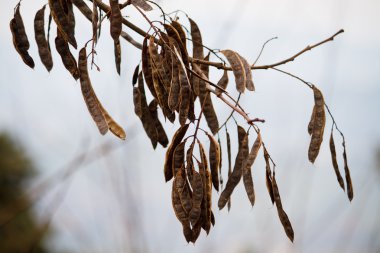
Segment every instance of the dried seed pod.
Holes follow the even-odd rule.
[[[186,48],[186,35],[184,29],[183,29],[181,24],[177,21],[175,21],[175,20],[171,22],[171,26],[174,27],[174,28],[177,32],[181,40],[182,45]]]
[[[141,95],[140,91],[138,87],[134,87],[133,89],[133,93],[134,109],[136,115],[140,118],[142,117],[143,113],[141,97]]]
[[[185,157],[184,150],[186,142],[187,141],[183,141],[176,147],[173,154],[173,158],[172,165],[173,175],[177,175],[178,170],[180,170],[184,164],[184,155]]]
[[[77,46],[77,45],[75,37],[72,30],[72,19],[69,23],[69,21],[68,17],[60,1],[54,0],[49,0],[49,5],[51,12],[51,14],[64,41],[70,43],[76,50]]]
[[[185,47],[182,42],[181,38],[177,31],[173,26],[168,24],[165,24],[163,25],[169,37],[173,38],[177,43],[179,47],[181,55],[181,58],[183,62],[186,67],[189,67],[189,60],[187,51]]]
[[[183,125],[185,124],[188,117],[188,114],[190,102],[190,98],[191,94],[190,87],[187,85],[182,85],[180,91],[180,97],[179,116],[179,121],[181,125]]]
[[[228,161],[228,178],[230,178],[230,176],[232,173],[232,168],[231,149],[231,145],[230,136],[226,128],[227,149]],[[228,211],[230,211],[231,205],[231,198],[229,198],[227,203]]]
[[[189,18],[191,29],[191,33],[193,48],[193,58],[196,59],[204,59],[204,55],[202,37],[198,26],[193,20]],[[195,95],[199,96],[200,92],[199,87],[200,79],[195,76],[193,76],[192,80],[193,88]]]
[[[79,77],[79,73],[77,65],[76,60],[70,51],[68,44],[64,39],[61,32],[57,29],[57,36],[55,39],[55,44],[57,52],[60,54],[63,63],[65,67],[71,74],[74,78],[76,81]]]
[[[202,227],[206,232],[208,234],[210,230],[211,226],[211,217],[212,197],[212,189],[211,174],[209,170],[205,170],[205,174],[204,187],[205,192],[203,202],[205,206],[204,210],[201,214],[203,221]]]
[[[173,61],[172,80],[171,82],[168,100],[168,104],[169,108],[173,111],[177,109],[179,104],[180,92],[181,87],[180,82],[180,68],[178,60],[174,57],[175,59],[175,61]]]
[[[152,68],[153,66],[153,72],[157,72],[155,73],[165,89],[165,93],[168,93],[170,88],[170,77],[167,76],[165,72],[163,60],[161,55],[158,54],[158,52],[154,39],[154,37],[150,37],[149,42],[149,54],[151,58]]]
[[[196,226],[195,225],[198,221],[200,217],[201,211],[201,205],[203,198],[204,194],[203,187],[203,183],[201,175],[196,171],[192,169],[192,175],[191,186],[193,190],[192,201],[192,206],[191,210],[189,214],[189,219],[192,226]]]
[[[109,0],[110,10],[111,8],[110,21],[110,30],[111,36],[115,42],[116,41],[119,40],[119,37],[121,33],[122,29],[122,16],[118,1],[119,0]]]
[[[150,11],[154,9],[144,0],[131,0],[131,3],[136,6],[144,10],[145,11]]]
[[[73,9],[73,5],[72,0],[66,0],[67,10],[66,14],[67,12],[68,28],[68,32],[69,38],[74,38],[75,40],[75,17]]]
[[[144,76],[145,81],[151,93],[154,98],[158,99],[154,86],[152,74],[152,69],[150,57],[147,43],[148,37],[145,37],[143,41],[142,56],[142,69]]]
[[[218,134],[218,138],[219,152],[219,169],[218,167],[219,171],[219,180],[222,190],[223,188],[223,184],[222,169],[221,171],[222,167],[222,148],[221,141],[219,136]]]
[[[323,96],[320,90],[314,86],[313,87],[314,96],[315,110],[315,114],[312,135],[308,153],[309,161],[313,163],[318,155],[323,139],[323,136],[325,124],[326,118],[325,120],[324,100]]]
[[[251,204],[253,207],[255,200],[255,196],[253,180],[252,179],[251,168],[257,156],[259,150],[262,144],[262,140],[259,132],[258,135],[245,162],[243,166],[243,181],[245,188],[247,194]]]
[[[184,124],[186,125],[181,126],[175,133],[169,146],[166,153],[165,159],[164,170],[165,178],[166,182],[170,180],[173,176],[172,164],[174,151],[176,147],[180,144],[183,138],[184,137],[189,126],[189,124]]]
[[[120,75],[121,56],[121,48],[120,41],[121,40],[118,39],[114,40],[114,50],[115,62],[117,73]]]
[[[98,32],[98,23],[99,19],[98,12],[98,7],[95,0],[94,2],[93,0],[92,17],[92,25],[93,39],[95,44],[97,43],[98,35],[97,30]]]
[[[342,189],[345,190],[344,182],[339,170],[339,167],[337,161],[336,154],[335,145],[333,137],[333,132],[331,132],[329,145],[330,147],[330,152],[331,154],[333,167],[337,177],[337,180]]]
[[[208,137],[210,141],[209,154],[209,158],[211,174],[212,183],[216,191],[219,191],[219,172],[218,172],[220,164],[220,150],[219,143],[215,140],[213,136],[209,134],[207,134]]]
[[[245,69],[240,57],[237,53],[231,50],[222,50],[221,53],[223,53],[227,59],[230,64],[233,71],[235,78],[237,92],[243,93],[245,89],[247,80],[246,77]]]
[[[134,73],[132,79],[132,83],[133,87],[137,82],[138,80],[139,70],[139,66],[141,65],[137,65],[134,71]]]
[[[348,163],[347,159],[345,143],[343,139],[343,152],[344,166],[345,174],[347,189],[347,194],[350,201],[352,201],[353,197],[353,187],[351,178],[350,173],[350,171],[348,167]]]
[[[186,178],[185,174],[185,170],[183,166],[181,168],[176,171],[175,182],[176,182],[175,187],[179,194],[181,203],[183,208],[187,215],[188,216],[191,210],[192,206],[192,199],[190,195],[191,194],[190,190],[191,191]]]
[[[221,194],[219,199],[218,204],[219,209],[222,209],[227,203],[234,189],[239,182],[242,176],[243,169],[243,165],[244,161],[248,155],[248,136],[245,131],[242,127],[238,126],[239,146],[239,148],[237,156],[236,156],[234,168],[226,184],[225,188]]]
[[[165,131],[158,117],[157,106],[158,105],[156,100],[154,98],[149,105],[149,110],[155,126],[157,134],[157,140],[165,149],[167,146],[169,141]]]
[[[109,114],[102,105],[98,99],[98,103],[102,111],[107,123],[109,129],[114,135],[123,140],[125,140],[126,136],[126,134],[124,130]]]
[[[79,66],[80,80],[82,93],[88,109],[100,132],[103,136],[108,130],[108,125],[105,117],[101,107],[94,91],[92,87],[87,68],[87,58],[86,49],[85,47],[80,50],[79,55]]]
[[[34,23],[35,38],[38,48],[38,50],[41,61],[48,71],[49,71],[49,73],[53,66],[53,64],[51,52],[49,47],[48,42],[45,36],[45,28],[44,24],[45,24],[44,20],[45,6],[46,8],[45,4],[40,10],[38,10],[35,16]]]
[[[193,226],[192,232],[192,237],[191,242],[195,243],[200,234],[202,226],[201,228],[202,221],[200,220],[202,219],[198,219],[198,220]]]
[[[288,217],[286,213],[283,209],[279,192],[275,177],[275,173],[273,173],[272,182],[274,199],[275,201],[279,217],[288,238],[293,242],[294,238],[294,232],[292,228],[292,226]]]
[[[226,89],[229,81],[228,76],[227,70],[224,70],[223,76],[221,78],[218,82],[217,84],[219,88],[220,87],[224,90]],[[215,89],[216,95],[218,95],[222,94],[222,90],[217,88]]]
[[[274,196],[272,184],[272,175],[269,158],[269,155],[265,147],[264,148],[264,157],[266,165],[266,186],[272,202],[273,205],[274,203]]]
[[[15,11],[13,19],[10,22],[10,29],[12,33],[13,41],[14,46],[16,50],[21,57],[25,64],[32,68],[33,69],[35,65],[33,60],[31,56],[29,55],[28,50],[30,46],[25,30],[24,24],[20,12],[19,7],[20,9],[20,4],[18,4]]]

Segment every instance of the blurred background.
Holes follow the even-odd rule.
[[[219,211],[216,205],[219,193],[213,192],[216,225],[208,236],[203,232],[195,245],[186,243],[171,204],[171,183],[164,183],[163,170],[165,150],[159,147],[154,151],[133,109],[131,80],[134,68],[140,62],[140,51],[122,40],[122,73],[119,77],[115,71],[112,40],[105,35],[109,33],[108,20],[103,25],[102,36],[98,44],[96,61],[101,71],[92,70],[90,74],[94,88],[100,100],[114,118],[127,130],[127,140],[121,141],[110,134],[101,137],[83,101],[79,85],[63,67],[59,55],[53,50],[54,69],[49,74],[39,60],[33,32],[34,13],[47,1],[22,1],[21,11],[31,46],[30,52],[37,66],[32,70],[24,64],[13,47],[9,24],[17,1],[0,0],[1,6],[0,27],[0,133],[0,252],[55,252],[59,253],[120,252],[380,252],[380,174],[380,122],[379,118],[380,72],[380,2],[373,0],[309,0],[258,1],[252,0],[220,1],[197,1],[171,0],[157,1],[167,13],[181,9],[197,22],[202,32],[204,44],[211,48],[236,50],[250,62],[255,60],[264,42],[273,37],[279,37],[267,45],[257,65],[268,64],[287,58],[307,46],[327,38],[342,28],[346,31],[334,40],[303,55],[280,68],[293,73],[318,86],[324,93],[325,99],[346,137],[349,165],[354,186],[354,200],[350,203],[338,184],[331,163],[328,142],[331,119],[327,120],[325,135],[320,154],[314,165],[308,163],[307,154],[310,138],[306,130],[313,104],[312,91],[295,79],[271,70],[259,70],[252,72],[257,91],[243,96],[242,103],[251,116],[265,119],[266,123],[261,126],[263,137],[277,165],[276,173],[283,204],[295,231],[295,240],[292,244],[286,236],[265,188],[265,165],[260,157],[252,167],[256,193],[256,204],[252,209],[241,184],[233,191],[231,212]],[[76,31],[79,49],[91,36],[91,24],[75,10],[77,22]],[[122,12],[134,23],[146,30],[148,25],[132,7]],[[224,121],[230,110],[214,98],[220,122]],[[340,168],[343,170],[341,142],[339,136],[335,135]],[[222,73],[212,68],[209,79],[217,81]],[[171,137],[177,126],[166,124],[167,134]],[[160,12],[155,10],[148,14],[151,19],[159,19]],[[143,41],[140,36],[124,27],[137,41]],[[232,122],[228,127],[235,140],[235,126]],[[179,13],[180,23],[189,24],[185,16]],[[51,42],[54,47],[55,29],[53,25],[51,32]],[[233,78],[230,74],[230,90],[234,95]],[[233,141],[233,158],[238,145]],[[224,162],[223,174],[226,179],[227,169]],[[225,140],[224,130],[220,139]],[[244,121],[236,117],[243,126]]]

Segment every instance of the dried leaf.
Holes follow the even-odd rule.
[[[342,189],[345,190],[344,182],[339,170],[338,164],[337,160],[336,155],[335,145],[333,137],[333,132],[331,132],[330,139],[330,143],[329,141],[330,147],[330,152],[331,154],[333,167],[337,177],[338,182]]]
[[[14,47],[26,65],[33,69],[35,65],[33,60],[31,56],[29,55],[28,50],[30,46],[25,30],[24,24],[20,13],[20,5],[17,5],[14,15],[13,19],[10,22],[10,29],[12,33]]]
[[[189,126],[189,123],[185,125],[181,126],[175,133],[169,146],[166,153],[165,159],[164,170],[165,178],[166,182],[170,180],[173,176],[172,164],[174,151],[176,147],[180,144],[183,138],[184,137]]]
[[[244,161],[248,155],[248,136],[245,131],[242,127],[238,126],[239,146],[239,148],[237,156],[236,156],[234,168],[228,180],[225,188],[221,194],[219,199],[218,204],[219,209],[222,209],[227,203],[234,189],[239,182],[242,176],[243,169],[243,165]]]
[[[233,71],[235,77],[236,87],[237,91],[241,93],[245,93],[244,92],[246,85],[247,80],[244,66],[240,57],[237,53],[231,50],[222,50],[221,53],[223,53],[227,59],[230,64]]]
[[[40,10],[38,10],[35,16],[34,23],[35,38],[38,48],[38,50],[41,61],[48,71],[49,71],[49,73],[53,66],[53,64],[51,52],[49,47],[48,42],[45,36],[45,28],[44,24],[45,24],[44,20],[45,6],[46,8],[45,4]]]
[[[108,130],[108,126],[107,122],[95,93],[92,87],[87,68],[87,58],[86,49],[85,47],[80,50],[79,55],[79,66],[80,80],[82,93],[88,109],[100,132],[103,136]]]
[[[275,174],[273,173],[272,181],[273,191],[275,201],[279,217],[288,238],[293,242],[294,238],[294,232],[292,226],[288,217],[286,213],[283,209],[279,192],[275,177]]]
[[[314,124],[313,124],[311,140],[309,148],[308,155],[310,162],[314,163],[314,162],[317,157],[323,140],[323,136],[325,124],[326,118],[325,120],[324,100],[323,96],[320,90],[314,86],[313,87],[314,97],[315,107],[315,111]]]
[[[258,135],[245,162],[243,166],[243,181],[245,188],[246,191],[251,204],[253,207],[255,200],[255,196],[253,180],[252,179],[251,168],[257,156],[259,150],[262,144],[262,140],[259,132]]]

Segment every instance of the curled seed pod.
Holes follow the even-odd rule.
[[[115,62],[117,73],[120,75],[121,56],[121,49],[120,40],[118,39],[116,40],[114,40],[114,50]]]
[[[61,1],[53,0],[49,0],[49,5],[51,12],[51,14],[56,24],[59,31],[60,31],[61,35],[65,42],[69,42],[76,50],[77,46],[76,40],[71,29],[72,29],[72,25],[69,21],[62,4],[61,5]]]
[[[274,196],[272,184],[272,174],[270,166],[269,155],[265,147],[264,148],[264,157],[266,165],[266,186],[272,202],[273,205],[274,203]]]
[[[184,164],[184,155],[185,157],[184,151],[186,140],[182,142],[175,148],[173,155],[172,167],[173,171],[173,175],[177,175],[178,170],[180,170]]]
[[[217,84],[219,88],[220,87],[224,90],[226,89],[229,81],[228,76],[227,70],[224,70],[223,76],[221,78],[218,82]],[[216,94],[217,95],[218,95],[222,94],[222,90],[216,88],[215,90]]]
[[[200,174],[196,171],[194,170],[192,171],[193,177],[192,175],[191,185],[193,190],[192,201],[192,206],[191,210],[189,214],[189,219],[192,226],[195,226],[199,219],[201,214],[201,205],[203,198],[204,195],[202,178]]]
[[[184,137],[189,126],[189,124],[184,124],[186,125],[181,126],[175,133],[169,146],[166,153],[164,166],[164,170],[165,178],[166,182],[170,180],[173,176],[172,164],[174,151],[176,147],[180,144],[183,138]]]
[[[221,194],[219,199],[218,204],[219,209],[222,209],[227,203],[234,189],[239,182],[242,176],[243,169],[243,165],[244,161],[248,155],[248,136],[245,131],[242,127],[238,126],[239,146],[239,148],[237,156],[236,156],[234,168],[226,184],[225,188]]]
[[[235,78],[237,92],[243,93],[245,89],[247,80],[246,79],[246,75],[244,66],[239,55],[235,52],[231,50],[222,50],[221,53],[223,53],[227,59],[230,64],[233,71]]]
[[[343,152],[344,166],[345,174],[347,189],[347,194],[350,201],[352,201],[354,195],[353,190],[352,179],[351,181],[350,171],[348,165],[347,157],[346,152],[345,142],[343,139]]]
[[[154,98],[149,105],[149,110],[155,126],[157,134],[157,140],[165,149],[167,146],[169,141],[165,131],[158,117],[157,106],[158,105],[156,100]]]
[[[342,189],[345,190],[344,182],[339,170],[338,162],[337,161],[336,154],[335,145],[333,137],[333,132],[331,132],[329,146],[330,146],[330,150],[332,161],[333,167],[337,177],[337,180]]]
[[[92,21],[92,12],[91,10],[83,0],[71,0],[71,1],[79,10],[89,21]]]
[[[323,139],[323,136],[326,118],[325,117],[324,103],[324,99],[322,94],[320,90],[314,86],[313,86],[315,109],[315,113],[314,122],[312,130],[311,143],[310,141],[309,149],[308,153],[309,161],[313,163],[318,155]]]
[[[177,21],[175,21],[175,20],[171,22],[171,26],[174,27],[174,28],[177,32],[181,40],[182,45],[186,48],[186,35],[184,29],[183,29],[181,24]]]
[[[247,194],[251,204],[253,207],[255,200],[255,196],[253,180],[252,179],[251,168],[256,158],[262,144],[262,140],[259,132],[258,135],[245,162],[243,166],[243,181],[245,188]]]
[[[26,65],[33,69],[35,65],[33,60],[31,56],[29,55],[28,50],[30,46],[25,30],[24,24],[20,13],[20,5],[18,4],[15,11],[13,19],[10,22],[10,29],[12,33],[14,47]]]
[[[144,76],[145,81],[151,93],[154,98],[158,99],[154,86],[152,74],[152,69],[150,57],[147,43],[148,37],[145,37],[143,41],[142,56],[142,69]]]
[[[144,0],[131,0],[131,3],[136,6],[144,10],[145,11],[150,11],[154,9]]]
[[[275,201],[279,217],[288,238],[293,242],[294,238],[294,232],[292,226],[288,217],[286,213],[283,209],[279,192],[275,177],[275,173],[273,173],[272,181],[273,191]]]
[[[41,61],[48,71],[49,71],[49,73],[53,66],[53,64],[51,52],[47,41],[45,35],[44,17],[45,9],[45,5],[39,10],[38,10],[35,16],[34,23],[35,38],[38,48],[38,50]]]
[[[137,65],[134,71],[133,77],[132,78],[132,82],[133,86],[137,83],[138,79],[139,71],[139,66],[141,65]]]
[[[87,68],[87,58],[86,49],[85,47],[80,50],[79,55],[79,66],[80,80],[82,93],[88,109],[100,132],[103,136],[108,130],[108,125],[105,117],[101,107],[94,91],[92,87]]]
[[[95,0],[94,2],[93,0],[92,17],[92,25],[93,39],[95,44],[97,43],[98,35],[98,23],[99,19],[98,12],[98,7]]]
[[[74,57],[70,51],[68,44],[64,39],[61,33],[58,29],[57,31],[57,36],[55,40],[55,44],[57,52],[60,54],[63,63],[65,67],[71,74],[74,78],[76,81],[79,77],[79,73],[76,61]]]
[[[207,134],[208,137],[210,141],[209,154],[209,158],[211,174],[212,183],[216,191],[219,191],[219,174],[220,156],[220,148],[219,143],[215,140],[213,136],[209,134]]]
[[[110,21],[110,29],[111,37],[112,37],[114,41],[117,41],[118,40],[122,30],[122,16],[118,1],[119,0],[109,0],[110,10],[111,8]]]

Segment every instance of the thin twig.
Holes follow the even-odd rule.
[[[274,37],[269,39],[263,44],[263,45],[256,59],[252,65],[252,66],[256,65],[257,62],[261,56],[264,50],[266,45],[271,41],[275,39],[278,39],[278,37]]]

